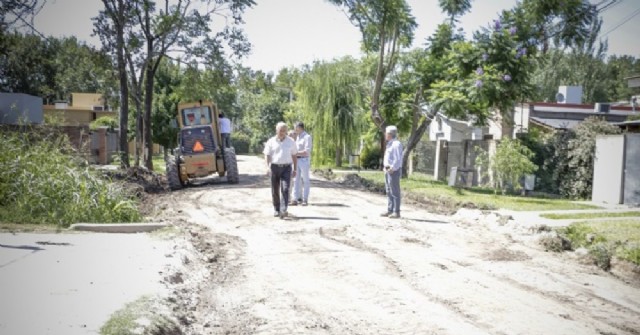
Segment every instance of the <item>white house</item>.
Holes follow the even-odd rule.
[[[464,140],[478,140],[482,139],[483,133],[483,128],[474,126],[472,122],[453,119],[446,116],[440,113],[437,113],[429,128],[429,137],[430,141],[444,140],[450,142],[461,142]]]

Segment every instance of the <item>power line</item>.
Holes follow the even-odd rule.
[[[600,36],[603,38],[623,25],[634,17],[640,14],[640,8],[639,8],[633,12],[633,13],[618,24]]]

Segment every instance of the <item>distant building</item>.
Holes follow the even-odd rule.
[[[46,118],[50,118],[56,122],[66,126],[87,126],[93,121],[103,116],[117,117],[117,113],[108,109],[101,94],[91,93],[72,93],[71,103],[64,101],[55,102],[54,105],[44,105],[43,110]]]
[[[22,93],[0,93],[0,124],[14,125],[29,124],[39,124],[43,123],[43,102],[42,98]]]

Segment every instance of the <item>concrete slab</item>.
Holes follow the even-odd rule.
[[[112,224],[99,224],[79,223],[71,225],[69,229],[79,231],[99,232],[106,233],[136,233],[149,232],[168,227],[169,225],[161,223],[134,223]]]
[[[75,233],[71,234],[0,234],[0,334],[98,334],[100,328],[116,310],[144,295],[163,296],[168,293],[161,281],[163,271],[177,260],[166,256],[172,252],[172,243],[151,237],[147,234],[94,234]]]

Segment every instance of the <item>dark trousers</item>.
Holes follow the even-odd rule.
[[[286,211],[288,204],[290,191],[289,193],[292,169],[291,164],[281,165],[271,164],[271,182],[272,196],[273,204],[275,211]],[[282,201],[281,203],[281,193],[282,195]]]
[[[230,148],[231,146],[230,137],[230,133],[221,133],[222,141],[222,143],[225,148]]]

